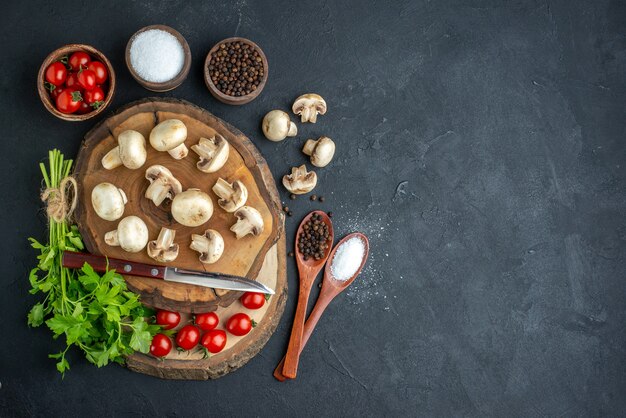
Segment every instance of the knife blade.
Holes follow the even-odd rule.
[[[258,292],[273,295],[274,290],[256,281],[238,276],[219,273],[200,271],[147,264],[112,258],[77,252],[63,251],[62,266],[69,268],[82,268],[86,262],[97,272],[104,272],[110,269],[115,269],[118,273],[193,285],[229,290]]]

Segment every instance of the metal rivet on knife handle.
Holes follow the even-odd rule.
[[[128,271],[129,273],[132,269],[131,265],[127,264],[125,266],[124,264],[123,270],[128,273]]]

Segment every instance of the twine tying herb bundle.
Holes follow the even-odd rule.
[[[41,193],[41,200],[46,203],[46,212],[49,218],[58,223],[68,220],[76,207],[77,201],[77,191],[78,187],[76,181],[73,177],[68,175],[62,179],[58,187],[48,187]]]

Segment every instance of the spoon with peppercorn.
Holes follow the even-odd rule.
[[[296,235],[295,251],[300,283],[297,306],[282,374],[288,378],[295,378],[302,346],[303,331],[308,301],[314,280],[323,267],[330,253],[330,249],[334,239],[332,222],[324,211],[313,211],[304,218],[299,226]]]
[[[330,253],[326,264],[322,286],[318,299],[304,326],[301,344],[300,354],[307,342],[323,313],[332,300],[347,288],[359,275],[366,262],[369,251],[369,241],[365,235],[357,232],[349,234],[339,241]],[[288,378],[283,374],[285,360],[285,356],[274,370],[274,377],[281,382]]]

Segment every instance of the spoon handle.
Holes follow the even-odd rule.
[[[287,351],[285,357],[285,364],[283,370],[283,374],[287,377],[292,379],[296,377],[302,343],[303,331],[305,321],[305,317],[313,280],[306,276],[301,278],[301,282],[299,292],[298,301],[291,334]]]
[[[327,307],[337,294],[333,292],[324,292],[324,288],[323,286],[317,301],[304,326],[300,348],[298,355],[301,354],[320,318]],[[275,369],[273,376],[281,382],[286,380],[287,378],[283,373],[284,364],[285,364],[286,355],[285,355]]]

